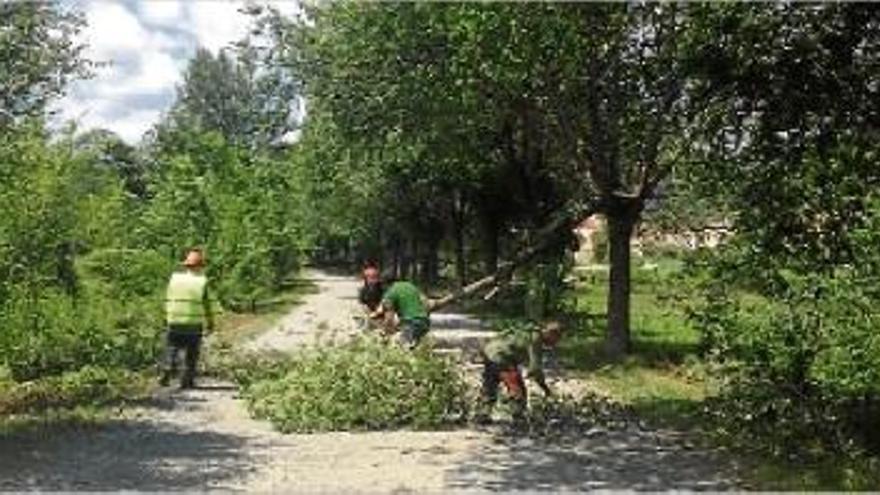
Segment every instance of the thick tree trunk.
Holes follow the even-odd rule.
[[[606,338],[606,351],[613,356],[620,356],[630,351],[630,266],[631,256],[630,243],[635,224],[636,216],[628,213],[620,215],[608,215],[608,236],[610,252],[610,264],[609,287],[607,303],[607,312],[608,324]]]

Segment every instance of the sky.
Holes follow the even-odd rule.
[[[109,129],[134,145],[170,107],[188,61],[200,46],[215,52],[245,36],[249,26],[249,17],[237,11],[244,5],[243,1],[218,0],[75,0],[65,3],[84,13],[87,24],[78,39],[88,46],[84,54],[87,59],[110,63],[96,69],[95,77],[71,84],[65,97],[57,103],[56,123],[74,120],[81,131],[93,128]],[[272,4],[287,14],[296,13],[298,6],[297,0],[271,0]]]

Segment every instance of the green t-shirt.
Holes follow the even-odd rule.
[[[531,379],[540,380],[543,376],[542,358],[543,350],[543,342],[540,332],[532,331],[518,333],[514,335],[507,335],[495,338],[489,341],[484,348],[484,353],[486,357],[503,368],[510,368],[526,364]]]
[[[422,299],[421,294],[417,287],[409,282],[402,281],[393,283],[383,296],[383,303],[391,307],[397,314],[401,320],[428,319],[428,314]]]

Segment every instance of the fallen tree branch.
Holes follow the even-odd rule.
[[[440,298],[429,300],[427,304],[428,311],[432,312],[461,299],[472,296],[484,289],[504,283],[511,278],[516,269],[528,263],[537,255],[555,246],[559,241],[558,234],[564,229],[572,229],[572,218],[586,218],[597,211],[594,207],[590,206],[572,215],[563,213],[537,232],[536,236],[540,242],[524,249],[509,262],[502,264],[496,272],[469,284],[459,290]]]

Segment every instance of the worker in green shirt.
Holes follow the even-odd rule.
[[[376,319],[386,317],[386,327],[394,331],[401,331],[401,341],[412,350],[430,329],[430,320],[422,294],[414,284],[406,281],[395,281],[383,295],[381,304],[369,317]],[[397,319],[397,326],[390,321],[395,315]]]
[[[180,349],[185,350],[185,369],[180,382],[181,388],[193,388],[203,331],[212,331],[214,327],[213,313],[208,293],[208,281],[204,273],[204,257],[200,249],[190,249],[183,263],[184,270],[173,273],[167,286],[166,299],[167,346],[165,368],[160,382],[165,387],[177,373],[177,360]]]
[[[519,367],[525,365],[528,371],[529,378],[537,383],[546,395],[552,394],[545,381],[542,363],[544,347],[555,347],[561,336],[561,325],[555,321],[550,321],[542,327],[510,335],[501,336],[490,340],[484,347],[481,353],[484,363],[482,379],[481,406],[475,419],[479,423],[489,423],[491,411],[497,399],[499,383],[504,382],[514,401],[514,421],[522,420],[527,404],[527,390]]]

